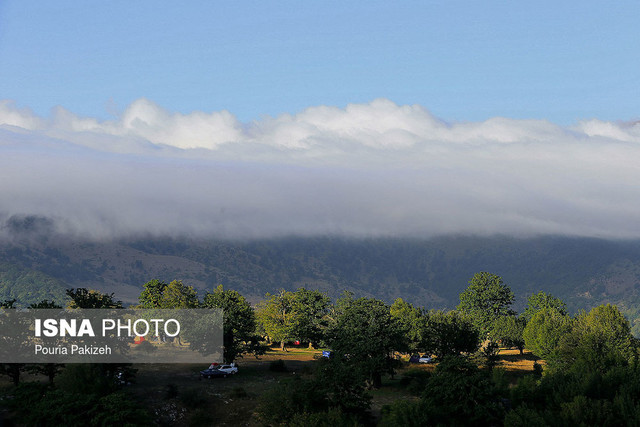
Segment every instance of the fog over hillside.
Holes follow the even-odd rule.
[[[77,116],[61,107],[43,118],[8,101],[0,101],[0,212],[5,240],[24,217],[42,218],[37,227],[46,227],[50,232],[91,239],[110,239],[133,236],[206,236],[220,238],[269,238],[281,236],[424,237],[453,234],[534,236],[548,234],[609,238],[640,238],[640,167],[640,124],[605,122],[593,118],[565,128],[543,120],[515,120],[497,117],[483,122],[446,122],[419,105],[397,105],[385,99],[339,108],[318,105],[297,113],[242,124],[228,111],[180,114],[167,111],[147,99],[139,99],[109,122]]]

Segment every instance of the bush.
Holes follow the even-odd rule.
[[[326,397],[314,381],[308,380],[304,380],[299,377],[296,377],[291,380],[284,381],[272,389],[261,395],[258,406],[257,411],[262,422],[269,425],[278,425],[289,421],[293,414],[312,413],[324,411],[328,409],[328,403]]]
[[[67,364],[63,371],[59,376],[56,382],[58,389],[68,394],[75,394],[86,395],[93,394],[102,396],[110,393],[116,390],[117,386],[114,378],[110,378],[105,371],[105,366],[100,364]]]
[[[37,383],[25,383],[14,389],[14,396],[8,403],[9,408],[13,410],[20,425],[56,426],[61,425],[72,427],[77,426],[93,426],[116,425],[145,426],[151,424],[149,413],[141,407],[134,397],[121,392],[113,393],[100,396],[89,393],[73,393],[58,389],[52,389]]]
[[[431,377],[431,372],[419,369],[413,369],[405,372],[400,380],[400,385],[407,387],[407,390],[412,394],[418,396],[425,390],[428,379]]]
[[[543,417],[535,409],[531,409],[525,406],[522,406],[507,413],[504,420],[504,427],[544,427],[548,425]]]
[[[396,422],[412,422],[408,425],[487,425],[498,424],[502,419],[504,411],[498,391],[490,376],[466,359],[459,357],[445,357],[436,368],[431,377],[427,380],[425,389],[419,402],[393,405],[388,411],[386,419],[387,426]]]

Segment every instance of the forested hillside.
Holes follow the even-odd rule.
[[[514,291],[516,296],[515,308],[521,309],[528,295],[543,289],[564,299],[572,312],[607,302],[617,303],[632,321],[636,320],[640,306],[640,242],[556,237],[521,239],[505,237],[443,237],[425,240],[397,239],[295,238],[238,242],[183,239],[140,239],[111,242],[90,242],[50,237],[39,239],[31,237],[23,239],[16,238],[0,245],[0,297],[34,301],[61,295],[66,287],[87,287],[115,293],[125,301],[135,301],[143,284],[154,278],[168,281],[179,279],[203,291],[212,289],[219,284],[238,290],[254,303],[280,288],[291,290],[301,286],[325,291],[333,298],[346,289],[360,296],[375,297],[390,302],[399,297],[428,308],[453,308],[471,276],[480,270],[499,273]]]

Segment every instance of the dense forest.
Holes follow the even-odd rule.
[[[0,299],[16,298],[26,304],[46,298],[60,301],[66,288],[89,288],[116,294],[127,303],[135,302],[149,276],[166,281],[179,279],[203,293],[220,285],[237,290],[255,304],[268,292],[273,293],[282,288],[289,291],[302,287],[324,291],[334,300],[346,289],[358,296],[377,298],[389,303],[398,298],[409,299],[415,304],[431,309],[453,309],[469,277],[478,271],[499,271],[515,292],[514,308],[524,310],[528,295],[543,290],[564,299],[571,313],[608,303],[615,304],[631,321],[634,333],[640,336],[640,242],[546,236],[534,238],[452,236],[427,239],[402,239],[290,238],[243,241],[221,241],[180,238],[142,238],[113,241],[89,241],[15,231],[12,238],[0,244]]]
[[[270,293],[254,306],[242,294],[221,285],[201,296],[195,288],[175,279],[169,283],[155,279],[145,283],[135,306],[143,308],[178,308],[215,307],[224,309],[224,360],[228,362],[265,354],[273,343],[283,351],[294,342],[330,350],[329,356],[316,359],[307,374],[278,381],[258,397],[253,420],[261,425],[418,425],[636,425],[640,419],[640,365],[638,341],[632,334],[629,322],[615,305],[603,304],[571,315],[564,300],[542,291],[530,294],[520,314],[514,308],[515,293],[501,276],[481,271],[470,277],[453,310],[426,309],[399,297],[390,304],[376,298],[357,297],[347,290],[334,300],[325,292],[301,288]],[[134,365],[95,364],[62,366],[13,364],[1,364],[0,370],[14,385],[6,387],[2,404],[15,420],[27,425],[86,425],[89,415],[93,424],[157,425],[159,420],[123,389],[120,374],[135,378]],[[536,356],[532,370],[510,382],[496,363],[499,350],[511,347]],[[72,308],[124,307],[114,295],[86,289],[67,289],[65,306]],[[371,414],[371,394],[399,372],[412,397],[397,399],[385,405],[377,418]],[[407,370],[407,358],[412,355],[429,355],[435,362],[434,370]],[[24,381],[27,371],[37,371],[50,381]],[[62,307],[61,303],[45,300],[31,307]],[[2,303],[5,309],[16,307],[20,301],[7,300]]]

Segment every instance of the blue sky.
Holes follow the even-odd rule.
[[[109,120],[142,96],[173,112],[228,110],[243,122],[284,113],[296,113],[310,106],[326,105],[341,107],[385,97],[398,104],[418,104],[447,121],[476,121],[496,117],[546,119],[559,124],[571,124],[581,119],[630,120],[640,117],[640,57],[638,53],[640,2],[553,1],[523,2],[491,1],[372,1],[368,2],[338,1],[188,1],[184,2],[128,1],[89,2],[58,0],[51,2],[6,0],[0,3],[0,99],[9,99],[44,116],[57,104],[79,115]]]
[[[611,238],[640,238],[640,41],[640,2],[550,1],[251,1],[53,1],[5,0],[0,2],[0,239],[8,232],[11,217],[33,215],[50,218],[56,232],[100,238],[155,234],[233,237],[268,237],[285,235],[428,236],[453,233],[529,235],[556,234]]]

